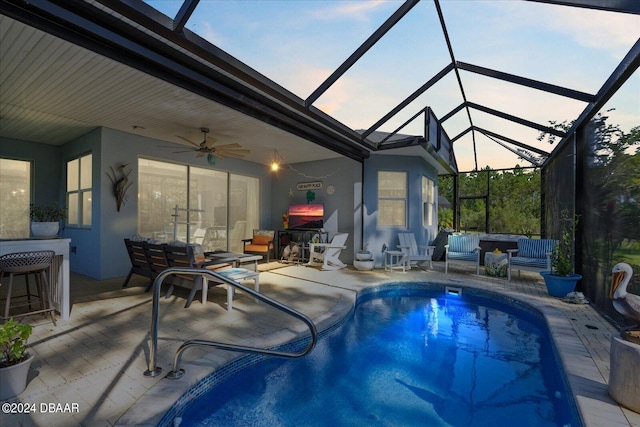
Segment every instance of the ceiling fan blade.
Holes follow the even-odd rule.
[[[177,135],[175,136],[199,148],[200,146],[200,144],[194,142],[184,137]]]
[[[226,157],[223,155],[219,153],[214,151],[215,152],[213,152],[209,154],[221,160],[225,159]]]
[[[218,139],[208,136],[207,135],[205,146],[208,148],[212,148],[212,147],[215,143],[217,140]]]
[[[213,147],[217,150],[223,149],[227,149],[238,148],[242,146],[236,143],[231,143],[233,144],[218,145],[220,146]]]
[[[224,156],[236,158],[240,159],[244,158],[244,154],[237,153],[229,151],[224,151]],[[221,154],[217,152],[216,151],[215,155],[218,156]]]
[[[186,149],[188,150],[175,151],[171,153],[182,153],[195,151],[192,149]]]
[[[232,148],[230,149],[222,149],[218,151],[237,153],[235,154],[249,154],[251,150],[247,149],[236,149]]]
[[[199,158],[204,156],[205,154],[205,152],[203,151],[199,151],[196,157]]]

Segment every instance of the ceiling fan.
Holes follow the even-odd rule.
[[[241,149],[239,144],[235,143],[215,146],[216,139],[212,137],[208,136],[209,128],[203,127],[199,129],[203,132],[203,138],[202,142],[198,143],[184,137],[177,135],[175,136],[194,146],[193,148],[189,148],[188,150],[174,151],[174,153],[181,153],[189,151],[195,151],[198,153],[196,157],[202,157],[206,155],[210,158],[212,157],[222,159],[229,157],[241,159],[251,151],[247,149]]]

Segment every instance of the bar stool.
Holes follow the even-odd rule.
[[[48,278],[46,272],[51,266],[53,258],[55,255],[55,251],[31,251],[27,252],[10,253],[0,256],[0,286],[2,285],[1,280],[4,273],[9,273],[9,281],[7,291],[7,296],[4,315],[2,318],[6,320],[12,317],[17,317],[41,313],[46,317],[46,313],[50,313],[53,324],[56,325],[55,314],[55,309],[52,303]],[[27,303],[11,305],[13,278],[18,275],[24,275],[27,289]],[[36,279],[37,297],[40,303],[40,310],[32,310],[31,297],[28,276],[33,273]],[[10,308],[15,307],[28,306],[30,311],[15,314],[10,317]]]

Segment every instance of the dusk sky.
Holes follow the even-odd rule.
[[[640,16],[513,0],[442,0],[440,3],[456,60],[497,70],[593,94],[597,92],[624,56],[640,37]],[[404,2],[398,1],[304,1],[261,1],[202,0],[187,24],[188,28],[303,99],[307,97]],[[367,129],[451,62],[434,2],[426,0],[417,5],[316,102],[315,106],[353,129]],[[507,83],[462,70],[460,74],[467,100],[544,125],[552,121],[575,120],[586,107],[586,103]],[[463,101],[455,74],[451,72],[378,130],[391,132],[425,106],[430,106],[438,117],[443,117]],[[619,124],[625,132],[640,124],[640,74],[637,70],[620,92],[608,103],[610,124]],[[537,141],[537,130],[475,110],[471,110],[474,125],[550,152],[554,146]],[[507,167],[530,165],[485,136],[476,134],[478,166]],[[471,132],[453,144],[460,171],[474,168]],[[451,139],[471,125],[464,109],[443,124]],[[174,17],[182,1],[163,0],[147,2],[170,17]],[[423,122],[416,119],[400,132],[421,136]]]

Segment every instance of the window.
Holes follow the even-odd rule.
[[[378,171],[378,227],[406,227],[407,219],[407,172],[400,172]]]
[[[423,213],[422,224],[424,228],[429,227],[434,225],[435,197],[435,182],[424,176],[422,178],[421,188]]]
[[[0,238],[10,239],[11,238],[24,238],[29,237],[29,206],[31,199],[31,162],[0,158]]]
[[[92,155],[89,154],[67,162],[67,191],[68,225],[82,227],[87,227],[91,226],[92,218]]]
[[[166,242],[176,240],[201,244],[205,251],[228,250],[235,252],[242,252],[242,238],[251,237],[253,229],[259,228],[259,179],[210,169],[144,159],[139,159],[139,188],[138,233],[142,236],[152,238],[157,241]]]

